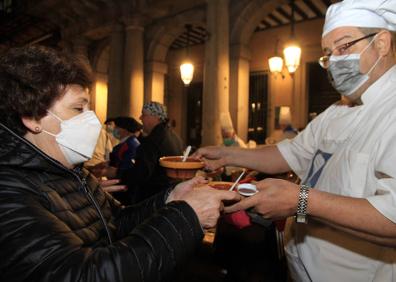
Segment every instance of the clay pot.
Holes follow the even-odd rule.
[[[188,157],[186,161],[182,162],[183,156],[167,156],[159,159],[159,164],[165,168],[167,176],[174,179],[185,180],[189,179],[194,177],[197,171],[198,170],[204,168],[204,162]]]

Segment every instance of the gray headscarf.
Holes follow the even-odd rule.
[[[168,117],[167,114],[167,110],[165,106],[158,102],[157,102],[152,101],[145,104],[144,103],[143,110],[144,110],[148,111],[151,115],[159,117],[161,121],[166,121]]]

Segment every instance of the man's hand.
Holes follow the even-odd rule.
[[[205,169],[207,170],[214,171],[225,165],[226,165],[225,154],[224,149],[225,151],[225,148],[220,146],[209,146],[207,147],[203,147],[197,150],[192,156],[194,158],[202,160],[205,164]]]
[[[109,180],[101,180],[100,183],[101,188],[106,192],[110,193],[117,192],[125,191],[127,190],[127,186],[125,185],[116,185],[121,181],[118,179],[113,179]]]
[[[252,208],[258,213],[266,218],[277,219],[283,218],[294,215],[296,213],[298,200],[299,186],[291,182],[285,180],[268,178],[255,183],[259,192],[253,196],[246,198],[239,202],[231,206],[225,207],[225,213]]]

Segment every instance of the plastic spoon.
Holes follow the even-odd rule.
[[[191,146],[189,145],[184,152],[182,162],[185,162],[187,159],[188,155],[189,155],[191,150]]]
[[[244,169],[240,175],[233,184],[230,188],[229,191],[232,191],[240,180],[241,180],[242,176],[244,175],[246,171]]]

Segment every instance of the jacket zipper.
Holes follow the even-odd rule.
[[[86,180],[84,176],[81,180],[78,176],[78,178],[82,186],[85,193],[94,205],[100,217],[103,224],[108,238],[109,244],[112,244],[112,241],[110,233],[107,225],[103,215],[97,203],[87,186]]]
[[[109,230],[103,215],[96,201],[92,195],[87,187],[87,185],[85,177],[80,178],[80,176],[68,169],[62,165],[56,162],[52,159],[50,158],[42,152],[36,147],[32,144],[22,137],[16,134],[11,130],[7,127],[1,123],[0,124],[4,129],[5,129],[11,134],[18,139],[23,143],[27,144],[30,147],[36,152],[44,158],[66,172],[71,174],[78,179],[79,182],[82,186],[85,193],[93,204],[95,208],[98,213],[107,234],[108,240],[109,243],[112,244],[112,241]]]

